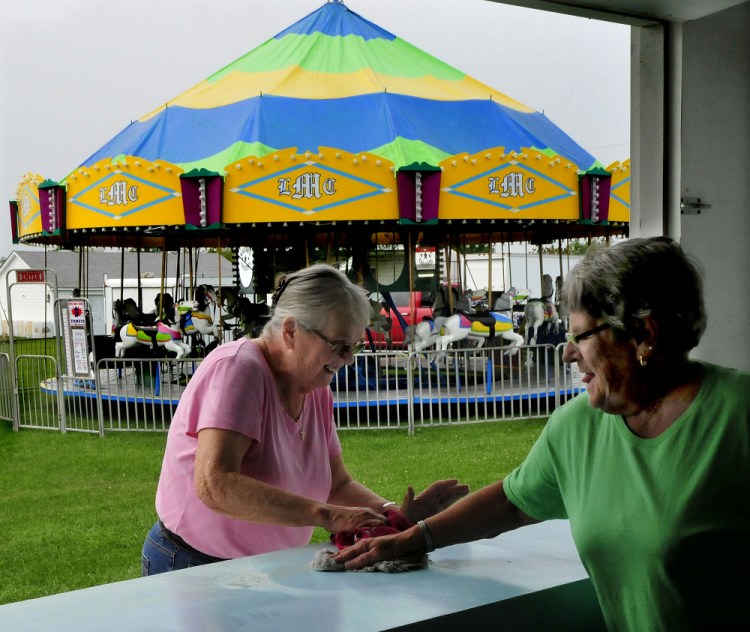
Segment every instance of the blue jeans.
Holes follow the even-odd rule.
[[[169,532],[157,521],[150,530],[144,542],[142,553],[142,575],[146,576],[217,562],[223,560],[200,553]]]

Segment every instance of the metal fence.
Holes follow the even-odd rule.
[[[339,429],[401,428],[409,430],[440,425],[485,422],[548,416],[555,408],[576,394],[582,388],[575,368],[561,364],[562,346],[538,345],[509,352],[506,348],[469,348],[427,353],[396,351],[365,352],[357,356],[353,365],[341,369],[332,382],[336,423]],[[200,360],[118,359],[101,359],[89,378],[60,376],[56,359],[49,355],[21,355],[16,358],[16,408],[12,407],[12,377],[9,370],[13,365],[6,354],[0,354],[0,415],[14,418],[15,428],[35,428],[98,433],[113,431],[166,431],[185,387],[199,365]]]

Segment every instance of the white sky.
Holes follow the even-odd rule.
[[[58,181],[131,122],[184,91],[322,5],[324,0],[134,0],[119,2],[98,0],[25,0],[3,4],[0,26],[0,189],[5,210],[0,210],[0,257],[12,251],[7,200],[14,199],[17,182],[29,171]],[[624,26],[504,5],[484,0],[348,0],[345,4],[360,15],[449,64],[543,113],[604,164],[629,158],[629,69],[630,29]]]

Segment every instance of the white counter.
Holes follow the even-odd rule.
[[[0,630],[28,631],[85,632],[156,631],[233,632],[243,630],[362,632],[401,628],[411,630],[482,630],[491,627],[504,630],[594,630],[605,629],[591,585],[579,559],[566,521],[553,521],[528,527],[488,540],[445,548],[431,553],[429,569],[399,574],[312,571],[308,566],[320,544],[141,578],[0,606]]]

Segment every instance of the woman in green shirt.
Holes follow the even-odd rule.
[[[504,480],[477,491],[452,508],[399,535],[361,542],[336,557],[350,569],[421,550],[484,538],[542,520],[568,517],[579,554],[592,580],[608,627],[613,630],[667,630],[750,629],[748,564],[750,548],[750,374],[689,360],[688,352],[698,344],[706,324],[700,272],[675,241],[662,237],[632,240],[591,251],[570,274],[564,289],[564,303],[571,316],[563,360],[577,363],[586,391],[555,412],[524,462]]]

